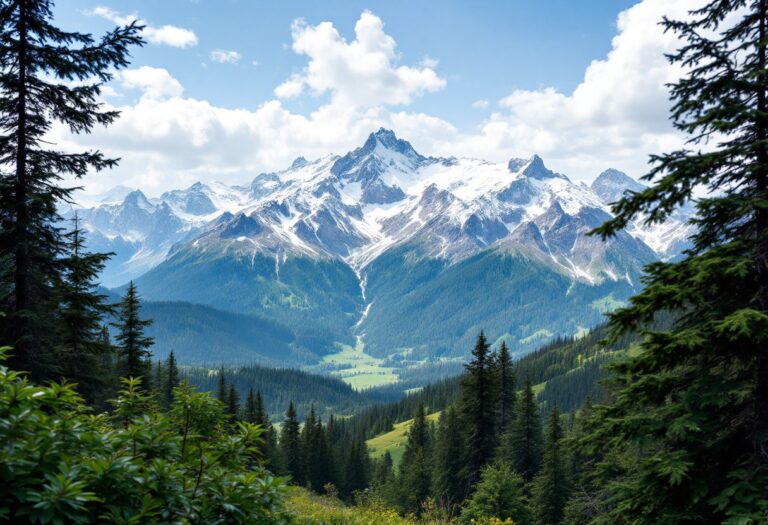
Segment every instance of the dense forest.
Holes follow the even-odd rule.
[[[51,0],[0,0],[0,342],[0,464],[0,521],[12,523],[211,523],[308,524],[344,523],[631,524],[768,524],[768,45],[766,0],[712,0],[683,21],[663,19],[664,28],[681,36],[684,45],[668,59],[682,68],[685,76],[671,86],[672,124],[690,136],[686,148],[653,157],[648,189],[628,193],[613,205],[614,216],[592,233],[607,238],[624,229],[633,217],[660,223],[683,204],[695,199],[697,231],[684,258],[647,265],[643,290],[609,316],[608,324],[579,339],[563,338],[515,362],[505,344],[493,347],[480,332],[462,376],[433,384],[397,402],[375,405],[347,418],[359,394],[333,380],[322,380],[297,372],[248,367],[204,373],[178,364],[174,353],[153,362],[151,327],[135,283],[128,284],[118,304],[110,304],[97,285],[107,254],[88,253],[79,220],[63,221],[58,211],[75,190],[62,182],[117,165],[100,151],[62,152],[45,138],[55,124],[80,134],[115,121],[120,113],[103,107],[98,95],[117,70],[128,66],[131,48],[144,44],[138,23],[116,28],[100,38],[55,27]],[[365,442],[407,421],[402,457],[371,455]],[[298,385],[311,385],[305,396],[266,392],[278,380],[290,391]]]

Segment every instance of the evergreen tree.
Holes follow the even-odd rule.
[[[462,398],[461,403],[462,417],[465,423],[466,450],[467,454],[465,476],[469,485],[473,485],[479,477],[481,468],[492,459],[496,445],[497,438],[495,428],[497,413],[495,389],[495,373],[494,360],[483,332],[481,332],[472,353],[472,360],[465,366],[466,372],[462,384]]]
[[[520,474],[526,482],[530,482],[538,470],[541,462],[541,449],[542,443],[541,427],[539,419],[538,409],[530,380],[526,380],[517,411],[516,418],[509,431],[505,434],[500,450],[500,458],[510,464],[516,472]]]
[[[166,368],[165,391],[164,396],[167,406],[171,405],[173,401],[173,389],[179,386],[179,373],[174,352],[172,349],[168,356],[165,368]]]
[[[496,518],[500,521],[510,519],[516,525],[531,525],[531,516],[524,491],[524,480],[506,464],[501,462],[497,462],[483,468],[481,477],[475,491],[467,502],[461,514],[459,524],[485,523],[482,518]]]
[[[391,455],[388,450],[375,462],[374,471],[372,478],[372,484],[377,487],[383,488],[388,486],[393,481],[394,477],[393,461]]]
[[[64,271],[60,285],[60,301],[59,314],[61,318],[56,355],[58,366],[63,376],[78,384],[78,390],[92,403],[100,391],[104,389],[109,378],[102,366],[104,354],[110,351],[110,345],[104,341],[101,324],[104,316],[112,312],[111,307],[105,304],[105,296],[97,292],[96,280],[108,255],[87,253],[83,231],[75,213],[72,231],[64,236],[67,246],[66,256],[61,261]]]
[[[532,507],[536,523],[540,525],[556,525],[562,522],[564,514],[564,509],[569,496],[569,489],[563,452],[562,448],[563,432],[558,408],[555,406],[552,411],[546,428],[542,468],[533,480],[532,497]]]
[[[433,493],[437,501],[442,504],[452,513],[456,506],[462,502],[468,491],[463,475],[465,454],[462,436],[462,425],[456,409],[452,405],[442,413],[439,423],[437,437],[435,444],[433,484]]]
[[[682,46],[668,58],[684,72],[682,79],[671,85],[672,121],[676,128],[690,135],[688,147],[650,158],[654,166],[645,178],[653,185],[644,191],[628,194],[612,207],[616,216],[595,231],[604,237],[614,235],[637,217],[647,224],[660,223],[693,198],[697,187],[708,191],[708,196],[698,199],[692,247],[682,260],[652,263],[646,267],[645,289],[609,317],[614,337],[637,330],[645,336],[638,354],[612,367],[617,402],[599,413],[604,425],[594,434],[594,450],[611,441],[636,456],[632,471],[616,481],[615,512],[604,519],[607,523],[631,513],[635,524],[678,523],[764,522],[768,513],[768,256],[768,74],[766,70],[768,1],[764,0],[711,0],[682,20],[663,20],[664,28],[682,38]],[[659,328],[652,323],[664,311],[675,314],[671,327]]]
[[[246,399],[242,420],[249,423],[257,423],[257,415],[256,402],[254,392],[252,387],[249,387],[248,393]]]
[[[345,463],[345,472],[344,489],[343,494],[347,497],[353,496],[355,492],[363,490],[369,486],[369,477],[370,461],[367,448],[364,442],[358,439],[354,439],[348,448],[348,452]]]
[[[67,243],[59,226],[58,206],[70,201],[74,188],[61,187],[60,182],[65,175],[79,178],[89,172],[114,167],[117,161],[97,151],[74,153],[56,150],[44,138],[57,122],[75,133],[90,133],[94,125],[108,125],[118,117],[119,112],[103,110],[99,97],[103,85],[111,79],[115,70],[128,66],[129,46],[143,44],[135,24],[113,30],[97,42],[88,34],[64,31],[53,26],[52,0],[9,0],[0,4],[0,159],[5,168],[0,176],[0,260],[4,261],[0,268],[0,307],[7,315],[0,318],[0,339],[14,345],[14,355],[10,363],[11,368],[30,370],[35,380],[55,377],[57,371],[53,357],[53,347],[59,333],[56,315],[60,285],[74,269],[68,267],[63,250]],[[78,308],[100,309],[98,297],[88,285],[90,275],[103,260],[96,255],[77,262],[81,288],[76,292]],[[80,367],[74,372],[81,377],[88,375]],[[86,332],[86,346],[92,341]],[[75,363],[69,360],[70,373]],[[70,285],[64,289],[74,293]]]
[[[316,450],[317,446],[317,419],[315,413],[314,405],[312,405],[300,433],[302,457],[302,464],[301,468],[302,474],[301,478],[303,484],[307,484],[317,491],[320,487],[312,485],[314,475],[316,474],[315,469],[317,454]]]
[[[222,403],[226,405],[228,402],[228,393],[227,382],[224,369],[225,368],[221,367],[218,376],[217,393],[216,398]]]
[[[298,484],[302,484],[302,456],[300,436],[300,428],[293,402],[290,402],[282,428],[279,442],[281,454],[287,474],[292,477],[294,482]]]
[[[516,391],[517,386],[511,357],[506,343],[503,340],[498,354],[496,367],[498,376],[497,380],[498,396],[498,418],[496,428],[499,433],[502,433],[509,429],[510,423],[515,419]]]
[[[127,377],[144,377],[148,380],[151,364],[151,353],[149,349],[154,343],[154,338],[145,336],[144,332],[145,328],[151,325],[153,321],[141,319],[140,314],[140,299],[135,285],[131,280],[126,294],[119,305],[119,316],[117,322],[113,324],[118,330],[117,340],[118,358],[118,365],[121,375]]]
[[[230,417],[230,421],[234,421],[238,418],[240,406],[238,393],[234,385],[230,383],[228,392],[226,398],[226,402],[227,412]]]
[[[429,427],[423,405],[419,405],[412,424],[408,431],[407,439],[400,467],[399,481],[401,494],[400,501],[404,512],[420,513],[421,505],[430,495],[432,466],[431,444]]]
[[[256,396],[254,401],[255,417],[255,423],[260,425],[264,428],[267,428],[270,423],[269,419],[264,403],[262,396],[260,391],[257,391]]]

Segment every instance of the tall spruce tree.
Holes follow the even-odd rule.
[[[256,423],[257,419],[257,414],[255,396],[252,386],[249,389],[246,399],[243,411],[243,421],[250,423]]]
[[[369,483],[370,459],[365,442],[354,438],[349,446],[345,462],[345,474],[343,495],[348,498],[354,495],[356,491],[361,491],[368,487]]]
[[[566,467],[562,443],[564,435],[557,406],[554,406],[550,415],[545,434],[543,459],[541,469],[533,480],[532,495],[532,508],[535,520],[538,525],[556,525],[562,522],[564,514],[564,509],[569,496],[569,484],[566,474]]]
[[[542,433],[537,404],[530,380],[526,379],[517,410],[516,418],[508,432],[504,435],[499,452],[500,459],[508,463],[523,477],[526,482],[530,482],[539,469],[541,461]]]
[[[677,129],[690,135],[687,148],[652,157],[653,167],[645,179],[653,185],[644,191],[628,194],[612,207],[616,216],[595,231],[604,237],[615,235],[636,217],[648,224],[662,222],[679,207],[694,198],[697,187],[709,191],[706,197],[697,200],[693,246],[680,261],[653,263],[646,267],[645,289],[609,318],[614,337],[637,330],[645,335],[639,354],[611,368],[617,393],[615,405],[601,410],[602,428],[593,436],[595,449],[611,441],[637,457],[631,472],[616,483],[615,512],[604,519],[608,522],[632,512],[635,523],[681,523],[762,522],[768,515],[768,278],[768,72],[766,68],[768,2],[764,0],[712,0],[682,20],[663,20],[664,28],[682,38],[679,50],[668,57],[672,63],[681,66],[683,77],[671,86],[672,122]],[[676,318],[670,329],[655,328],[652,321],[664,312],[673,312]]]
[[[302,455],[300,435],[300,427],[293,402],[290,402],[286,413],[285,420],[282,425],[281,434],[279,442],[281,455],[286,473],[292,477],[294,482],[298,484],[302,484]]]
[[[171,350],[166,361],[165,372],[166,377],[164,387],[165,390],[164,395],[166,406],[170,407],[174,399],[173,390],[179,386],[179,372],[174,351]]]
[[[94,401],[99,392],[103,391],[110,379],[108,371],[103,368],[103,355],[111,350],[107,337],[106,343],[102,331],[102,322],[104,317],[113,311],[105,302],[106,296],[97,292],[96,280],[108,256],[104,254],[91,254],[86,251],[84,234],[76,213],[72,220],[72,230],[63,236],[67,249],[65,256],[60,261],[64,269],[60,286],[60,331],[55,353],[59,370],[63,376],[77,383],[79,391],[90,401]]]
[[[400,475],[398,480],[400,485],[400,502],[404,512],[419,513],[423,502],[430,496],[432,467],[432,454],[429,424],[427,420],[424,406],[420,404],[417,409],[412,425],[408,430],[406,443],[400,467]]]
[[[231,421],[235,421],[238,419],[240,410],[240,404],[239,395],[234,385],[230,383],[226,398],[226,410],[229,415]]]
[[[516,404],[516,380],[512,360],[506,343],[503,340],[498,355],[496,369],[497,373],[498,403],[498,409],[497,432],[500,434],[508,430],[510,423],[514,420]]]
[[[455,406],[450,406],[441,414],[434,449],[433,494],[436,500],[452,514],[465,498],[468,491],[464,478],[464,462],[466,455],[464,448],[461,420]]]
[[[466,451],[467,452],[465,477],[469,485],[473,485],[479,478],[481,468],[492,460],[497,443],[496,426],[497,413],[495,387],[495,372],[494,359],[484,333],[481,332],[472,353],[472,359],[465,367],[465,376],[462,382],[461,407],[463,419],[465,423]]]
[[[154,339],[145,335],[144,329],[152,324],[152,320],[140,318],[140,299],[135,284],[131,281],[124,297],[119,305],[119,313],[117,321],[113,324],[118,331],[116,338],[117,342],[118,367],[120,374],[126,377],[144,377],[144,384],[149,383],[149,374],[151,370],[151,351],[149,350],[154,343]]]
[[[67,270],[62,260],[65,244],[57,206],[69,201],[75,188],[62,187],[61,181],[64,176],[79,178],[92,170],[97,171],[115,166],[117,162],[96,151],[73,153],[56,150],[44,137],[56,122],[62,124],[73,133],[89,133],[95,125],[108,125],[118,117],[119,112],[103,110],[99,97],[103,84],[112,78],[114,71],[127,65],[130,46],[143,44],[136,24],[112,30],[97,42],[90,34],[64,31],[53,26],[52,0],[7,0],[0,3],[0,160],[4,168],[0,173],[0,281],[2,309],[7,314],[0,319],[0,339],[16,347],[9,367],[31,371],[33,378],[39,380],[55,377],[57,373],[52,350],[59,332],[57,326],[58,286],[64,281]]]
[[[217,392],[216,396],[219,401],[225,405],[227,404],[228,400],[228,393],[227,382],[224,367],[222,366],[219,370],[217,386]]]

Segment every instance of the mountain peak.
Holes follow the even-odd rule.
[[[601,173],[592,183],[590,187],[605,203],[610,203],[618,201],[626,191],[632,191],[636,192],[644,190],[647,187],[619,170],[609,168]]]
[[[396,134],[391,130],[381,127],[378,131],[371,133],[364,144],[362,149],[367,153],[373,152],[378,144],[388,150],[400,153],[408,157],[417,158],[422,157],[416,152],[408,141],[397,138]]]
[[[295,159],[294,160],[291,165],[291,169],[295,169],[303,167],[303,166],[307,165],[308,161],[302,156],[300,156]]]
[[[543,159],[538,154],[534,154],[527,163],[527,165],[523,171],[524,176],[540,180],[550,178],[561,176],[548,169],[544,164]]]

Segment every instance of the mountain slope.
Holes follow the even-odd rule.
[[[389,130],[373,132],[362,146],[342,156],[331,155],[310,161],[299,157],[286,171],[258,174],[248,185],[197,184],[150,200],[134,190],[120,203],[98,204],[82,214],[95,242],[115,247],[118,254],[110,275],[134,276],[147,299],[187,301],[234,313],[258,316],[288,326],[295,333],[298,346],[318,356],[336,351],[338,343],[364,345],[365,351],[399,368],[461,359],[480,327],[494,339],[504,338],[519,355],[557,334],[575,334],[599,322],[605,310],[619,304],[639,289],[642,267],[652,259],[676,257],[690,231],[688,209],[661,225],[634,224],[606,243],[586,234],[611,216],[609,204],[626,191],[642,191],[644,186],[616,170],[606,170],[589,188],[547,168],[540,156],[494,164],[477,159],[424,157]]]

